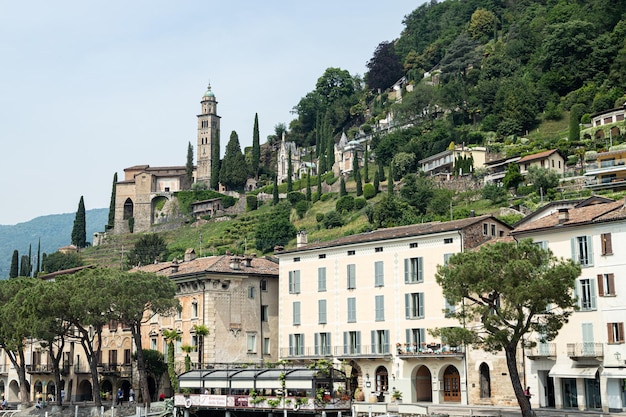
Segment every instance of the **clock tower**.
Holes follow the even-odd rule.
[[[218,148],[216,153],[219,157],[220,116],[218,116],[216,111],[217,103],[215,96],[209,84],[201,100],[201,112],[198,116],[197,157],[197,165],[196,182],[204,182],[209,188],[211,184],[211,178],[213,167],[213,148]],[[215,161],[216,165],[220,161]]]

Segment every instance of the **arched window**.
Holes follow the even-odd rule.
[[[388,391],[388,372],[386,368],[382,366],[381,366],[376,369],[376,385],[375,387],[377,392],[384,392]]]
[[[489,367],[484,361],[479,367],[480,379],[479,383],[480,389],[480,398],[491,398],[490,376],[490,372]]]

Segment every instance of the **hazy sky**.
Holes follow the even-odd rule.
[[[397,39],[403,28],[402,19],[424,1],[388,0],[281,1],[119,0],[96,1],[0,0],[0,72],[2,87],[0,99],[1,176],[4,180],[0,224],[15,224],[43,215],[75,212],[82,194],[87,209],[109,207],[113,173],[123,180],[123,169],[138,164],[157,166],[186,164],[187,143],[196,144],[196,116],[200,111],[200,100],[209,82],[217,99],[221,125],[222,155],[232,130],[237,131],[242,148],[251,145],[254,116],[258,112],[262,144],[278,123],[288,124],[295,116],[290,112],[300,99],[315,88],[316,81],[328,67],[338,67],[362,75],[379,42]]]

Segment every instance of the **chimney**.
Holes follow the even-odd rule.
[[[308,239],[306,230],[302,230],[297,233],[296,241],[297,245],[297,249],[307,245],[308,243]]]
[[[197,256],[195,252],[195,249],[191,248],[190,248],[186,250],[184,256],[184,261],[187,262],[194,260]]]
[[[229,265],[232,270],[240,270],[241,268],[241,258],[236,256],[235,256],[230,259],[230,263]]]
[[[178,260],[176,258],[172,261],[171,268],[171,273],[178,273],[179,268],[178,264]]]
[[[562,208],[558,209],[558,223],[561,224],[566,222],[569,221],[569,209],[567,208]]]
[[[243,259],[243,266],[248,268],[252,267],[252,256],[245,256]]]

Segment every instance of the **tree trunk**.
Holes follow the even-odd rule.
[[[139,375],[139,380],[141,397],[144,403],[145,403],[149,406],[151,402],[147,376],[144,360],[141,339],[141,335],[140,330],[141,322],[132,324],[132,335],[134,340],[137,353],[137,367]],[[139,393],[135,394],[138,395]]]
[[[517,345],[512,346],[507,346],[505,350],[507,365],[513,389],[522,413],[522,417],[532,417],[534,413],[532,412],[529,400],[528,400],[524,394],[524,386],[523,388],[519,377],[519,373],[517,367],[516,357],[517,351]]]

